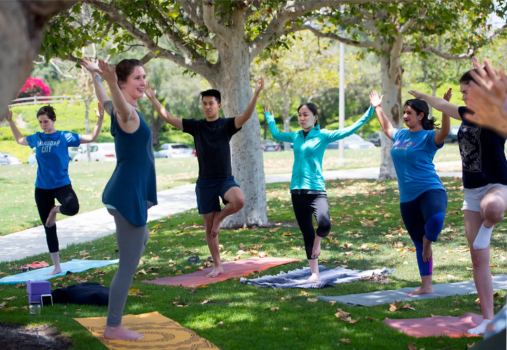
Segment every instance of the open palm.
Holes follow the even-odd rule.
[[[371,106],[375,108],[381,106],[383,95],[379,97],[378,93],[375,91],[374,91],[370,93],[369,97]]]

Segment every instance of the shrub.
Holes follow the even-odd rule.
[[[22,98],[38,96],[48,96],[52,94],[48,85],[46,85],[42,79],[35,78],[29,77],[26,81],[23,86],[20,90],[18,94],[17,98]]]

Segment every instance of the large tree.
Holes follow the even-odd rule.
[[[0,75],[4,82],[0,89],[0,122],[6,116],[7,107],[16,96],[19,90],[30,74],[33,68],[33,63],[39,52],[46,22],[52,17],[61,11],[75,4],[78,0],[37,0],[33,1],[20,0],[16,1],[0,1],[0,51],[2,55],[0,63]]]
[[[318,13],[321,9],[344,4],[368,2],[364,0],[313,0],[309,1],[251,0],[107,0],[84,0],[52,21],[43,47],[46,56],[70,57],[76,53],[80,47],[91,42],[103,42],[111,33],[118,44],[117,51],[123,51],[134,45],[144,45],[150,52],[143,59],[144,63],[155,57],[169,60],[204,78],[215,88],[221,90],[224,96],[222,105],[226,117],[232,117],[245,110],[252,95],[250,64],[263,50],[289,44],[290,38],[284,35],[293,23],[304,23],[305,17]],[[243,127],[243,131],[231,140],[233,173],[242,187],[246,200],[245,208],[228,219],[227,225],[234,226],[267,224],[267,218],[263,159],[260,144],[260,124],[255,114]],[[91,21],[84,21],[80,15],[82,6],[91,6],[94,10]],[[161,45],[162,36],[170,40],[171,45]]]
[[[458,60],[469,59],[483,46],[492,40],[507,27],[507,24],[494,30],[487,24],[488,15],[495,12],[501,15],[500,11],[496,11],[493,0],[440,1],[428,0],[416,0],[411,2],[397,3],[372,3],[350,4],[321,13],[316,17],[320,21],[310,24],[294,25],[291,31],[309,30],[319,37],[335,40],[357,47],[367,48],[380,56],[380,68],[382,77],[381,94],[384,95],[382,107],[388,118],[396,129],[402,127],[402,112],[401,90],[403,70],[400,61],[401,55],[408,52],[417,53],[428,52],[447,60]],[[380,172],[380,180],[395,179],[396,175],[390,154],[392,142],[382,134],[382,146]]]

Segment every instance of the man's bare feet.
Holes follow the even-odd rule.
[[[213,278],[219,275],[224,272],[223,267],[221,266],[215,266],[213,270],[209,273],[208,272],[207,276]]]
[[[210,236],[212,237],[210,238],[214,238],[218,236],[220,231],[220,226],[221,222],[219,218],[218,220],[218,215],[217,213],[214,217]]]
[[[304,283],[311,283],[320,281],[320,275],[318,274],[312,273],[312,274],[309,279],[303,282]]]
[[[406,293],[409,295],[413,295],[428,294],[433,294],[434,292],[433,287],[431,286],[427,287],[421,287],[417,289],[410,293]]]
[[[51,227],[55,225],[56,217],[56,216],[59,212],[59,206],[54,206],[51,210],[45,224],[46,227]]]
[[[315,236],[314,243],[312,251],[312,258],[316,259],[317,258],[320,256],[321,252],[321,242],[322,238],[318,236]]]
[[[144,335],[127,329],[122,326],[115,327],[111,327],[107,326],[104,332],[104,338],[107,339],[130,340],[139,340],[144,338]]]
[[[56,268],[58,267],[54,267],[53,271],[47,275],[56,275],[62,272],[62,269],[60,267]]]

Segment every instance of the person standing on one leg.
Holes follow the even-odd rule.
[[[59,131],[55,129],[56,116],[54,108],[50,106],[43,106],[37,113],[37,118],[43,133],[38,132],[25,138],[14,123],[11,110],[9,110],[6,118],[18,145],[36,147],[36,158],[38,166],[35,187],[35,200],[41,220],[45,230],[47,242],[54,268],[50,275],[54,275],[62,272],[60,265],[59,252],[59,247],[56,224],[56,215],[60,213],[67,216],[72,216],[77,214],[79,210],[79,204],[77,196],[72,187],[68,172],[68,167],[70,160],[68,152],[68,147],[77,147],[81,144],[95,142],[101,130],[104,114],[102,107],[99,103],[99,111],[95,110],[98,119],[95,127],[90,135],[82,135],[66,131]],[[61,204],[55,206],[55,198]]]
[[[193,136],[199,165],[199,175],[196,185],[197,202],[199,213],[203,216],[207,242],[215,267],[207,276],[215,277],[224,272],[220,258],[218,237],[221,222],[224,218],[237,212],[243,208],[245,201],[244,195],[232,176],[230,147],[229,143],[232,136],[241,130],[242,125],[248,121],[254,111],[258,97],[264,85],[264,81],[261,77],[255,90],[254,95],[245,111],[236,117],[223,119],[218,116],[221,105],[221,93],[217,90],[209,90],[201,92],[202,106],[206,119],[182,119],[172,116],[160,103],[156,98],[156,87],[152,90],[148,82],[145,90],[146,94],[161,117],[168,123]],[[226,206],[221,210],[220,197]]]
[[[86,57],[82,62],[83,67],[91,72],[97,97],[111,118],[110,133],[114,137],[117,162],[115,169],[104,190],[102,200],[110,214],[114,217],[119,255],[119,267],[111,283],[110,289],[107,324],[104,334],[105,339],[137,340],[143,338],[143,335],[122,327],[122,317],[132,280],[144,251],[149,235],[147,225],[148,209],[157,203],[156,178],[151,129],[137,109],[137,101],[143,97],[145,85],[145,72],[140,61],[135,59],[124,59],[112,68],[102,60],[96,63]],[[102,83],[102,77],[107,83],[111,93],[112,101],[110,100]]]
[[[370,103],[374,106],[384,134],[394,142],[391,153],[397,175],[400,197],[400,209],[403,221],[415,245],[422,286],[409,294],[413,295],[434,293],[432,285],[432,270],[433,264],[431,244],[437,241],[438,236],[443,228],[447,203],[447,194],[445,188],[436,172],[433,162],[434,155],[443,146],[444,142],[450,131],[450,117],[444,114],[442,120],[442,127],[436,131],[435,119],[429,117],[429,108],[426,102],[416,99],[406,100],[403,119],[408,129],[395,129],[385,115],[381,107],[382,97],[373,91],[370,95]],[[449,101],[452,96],[450,88],[443,98]]]
[[[445,100],[416,91],[409,91],[413,96],[423,99],[434,108],[454,118],[462,121],[458,135],[458,140],[462,161],[464,196],[463,206],[466,236],[470,246],[470,250],[473,266],[473,275],[480,302],[483,315],[482,323],[467,332],[474,335],[484,333],[486,326],[494,318],[493,295],[493,286],[490,268],[490,254],[489,243],[494,225],[501,221],[507,209],[507,162],[504,151],[506,139],[493,131],[481,127],[463,118],[464,115],[473,114],[468,108],[455,105]],[[468,106],[468,94],[474,80],[470,70],[460,78],[460,87],[463,102]]]
[[[322,161],[325,150],[330,143],[344,138],[353,134],[367,122],[373,114],[373,108],[370,107],[363,117],[351,126],[342,130],[330,131],[321,128],[317,125],[318,115],[317,107],[312,103],[304,103],[298,109],[298,120],[302,130],[290,133],[279,132],[273,114],[269,112],[269,108],[265,107],[264,114],[272,135],[275,140],[286,142],[293,142],[294,152],[294,162],[290,188],[293,207],[296,218],[304,239],[305,249],[311,272],[311,277],[305,282],[314,282],[320,280],[318,264],[318,258],[321,253],[321,240],[329,234],[331,227],[325,183],[322,171]],[[318,226],[316,234],[313,226],[312,214],[315,218]]]

